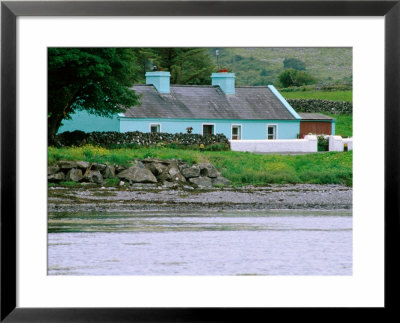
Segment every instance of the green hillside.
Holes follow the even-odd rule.
[[[236,48],[210,48],[209,53],[217,66],[217,59],[215,53],[217,49],[219,50],[218,63],[219,68],[227,68],[236,74],[236,84],[239,86],[252,86],[273,84],[277,85],[278,76],[284,69],[283,63],[285,59],[295,58],[301,61],[305,64],[305,71],[315,77],[319,83],[330,83],[351,84],[352,80],[352,48],[280,48]]]

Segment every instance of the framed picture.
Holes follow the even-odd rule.
[[[299,312],[300,307],[329,309],[376,308],[378,316],[396,310],[395,296],[389,291],[399,284],[393,255],[398,255],[399,173],[399,105],[400,1],[156,1],[44,2],[3,1],[1,7],[2,40],[1,53],[1,157],[1,321],[10,322],[44,321],[59,322],[74,322],[97,321],[101,322],[238,321],[246,321],[269,310]],[[356,34],[360,41],[355,48],[353,59],[355,80],[354,101],[358,108],[359,121],[354,125],[360,135],[355,141],[362,153],[354,156],[354,173],[359,187],[364,185],[365,192],[355,194],[353,201],[358,206],[354,229],[354,274],[347,277],[268,277],[263,282],[257,277],[228,278],[216,276],[194,279],[179,276],[173,277],[106,277],[49,275],[45,264],[47,249],[30,254],[25,247],[29,244],[33,250],[47,243],[47,206],[40,203],[48,192],[40,183],[42,162],[47,156],[46,109],[39,106],[46,106],[47,47],[262,47],[352,47]],[[271,122],[262,126],[270,142],[285,132],[279,123]],[[236,121],[229,128],[230,134],[240,141],[246,135],[244,123]],[[146,131],[156,134],[166,129],[160,120],[146,124]],[[206,121],[202,125],[202,133],[217,134],[218,123]],[[377,107],[376,115],[361,112],[360,105],[370,112],[371,104]],[[28,162],[39,175],[30,176],[26,169]],[[350,290],[340,295],[339,289],[350,285]],[[37,113],[27,112],[30,102]],[[62,293],[66,294],[70,301],[63,303]],[[135,40],[130,39],[130,27],[133,35],[139,34]],[[355,296],[363,294],[365,298],[354,300]],[[21,116],[21,105],[28,116]],[[375,262],[377,267],[363,269]],[[372,243],[361,246],[369,238]],[[43,100],[35,99],[38,92]],[[375,93],[366,97],[362,93]],[[368,47],[368,40],[375,45]],[[325,36],[321,30],[329,30]],[[369,66],[371,74],[365,73]],[[372,184],[368,184],[368,173]],[[118,36],[118,30],[125,30]],[[194,125],[190,131],[197,131]]]

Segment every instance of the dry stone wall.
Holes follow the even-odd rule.
[[[90,163],[83,161],[70,161],[66,160],[58,161],[56,165],[48,166],[48,181],[55,183],[65,181],[82,182],[100,184],[104,184],[108,178],[112,178],[119,179],[119,185],[123,186],[128,185],[133,185],[139,183],[143,183],[156,184],[165,187],[176,187],[184,185],[193,188],[208,188],[216,186],[226,186],[230,185],[230,181],[222,176],[220,172],[212,165],[208,163],[195,164],[190,166],[185,162],[181,160],[165,160],[148,158],[146,159],[132,161],[128,167],[123,167],[119,165],[114,165],[94,163]]]

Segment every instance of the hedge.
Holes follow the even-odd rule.
[[[352,114],[352,103],[343,101],[335,101],[316,99],[287,99],[287,102],[298,112],[313,112],[320,113],[341,114]]]
[[[210,135],[179,133],[172,134],[168,133],[143,133],[138,131],[121,133],[119,132],[96,132],[86,133],[82,131],[67,132],[56,135],[53,145],[57,147],[92,145],[107,148],[133,148],[155,146],[161,147],[178,148],[190,147],[200,149],[200,144],[204,145],[206,150],[230,150],[230,143],[226,136],[222,134]]]

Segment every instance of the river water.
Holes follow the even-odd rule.
[[[48,232],[48,275],[234,275],[352,275],[352,220],[351,211],[301,211],[297,210],[233,211],[200,211],[175,214],[158,211],[150,212],[102,213],[67,213],[57,212],[49,214]]]

